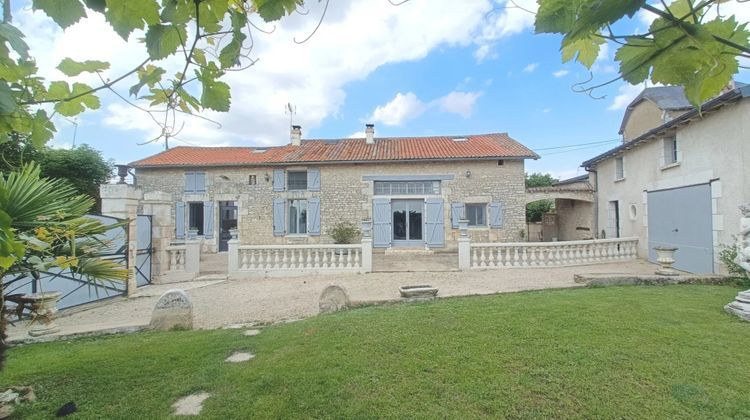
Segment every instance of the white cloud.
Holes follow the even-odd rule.
[[[531,73],[535,71],[539,66],[539,63],[530,63],[522,70],[527,73]]]
[[[256,65],[245,71],[226,74],[225,81],[232,87],[232,107],[229,113],[201,112],[202,116],[218,121],[222,128],[198,118],[187,118],[179,138],[202,145],[235,144],[280,144],[288,141],[288,116],[284,114],[285,103],[290,102],[297,106],[296,120],[308,134],[319,126],[326,117],[337,116],[346,98],[344,87],[350,82],[363,79],[382,65],[422,59],[437,48],[473,45],[485,22],[486,14],[492,7],[492,0],[467,0],[449,13],[442,7],[429,0],[414,0],[396,8],[384,1],[354,0],[350,2],[331,6],[323,24],[315,35],[305,44],[296,44],[293,39],[301,39],[312,31],[324,5],[312,2],[308,16],[293,15],[281,21],[270,35],[255,33],[253,56],[261,59]],[[61,77],[54,68],[62,57],[69,56],[78,59],[105,59],[114,63],[106,77],[114,77],[135,66],[145,55],[145,47],[135,39],[140,35],[134,34],[128,44],[123,41],[96,14],[66,31],[55,30],[47,17],[26,7],[19,10],[14,20],[29,37],[28,41],[44,75]],[[103,113],[95,120],[112,129],[133,131],[134,142],[139,142],[158,133],[158,129],[149,116],[125,105],[108,93],[103,93]],[[125,81],[118,89],[123,95],[132,81]]]
[[[484,93],[480,92],[464,92],[454,91],[435,101],[437,105],[442,111],[459,115],[460,116],[465,119],[470,117],[473,112],[474,106],[477,100]]]
[[[384,105],[376,107],[372,115],[368,120],[374,122],[379,122],[390,126],[399,125],[408,120],[416,118],[428,108],[412,91],[405,94],[397,93],[393,100]]]
[[[560,78],[565,76],[570,73],[568,72],[570,71],[563,69],[562,69],[553,73],[553,76],[557,78]]]
[[[517,34],[533,27],[535,18],[535,13],[538,8],[537,0],[515,0],[512,3],[507,0],[499,0],[494,3],[492,11],[482,26],[481,33],[475,37],[474,42],[477,46],[474,55],[476,59],[480,62],[488,58],[494,58],[498,55],[492,52],[494,45],[499,39]]]
[[[363,131],[358,131],[349,135],[348,138],[364,138],[366,135],[367,134]]]
[[[473,92],[453,91],[443,96],[428,102],[424,102],[411,92],[403,93],[397,93],[395,97],[386,104],[378,106],[365,121],[376,123],[376,122],[391,126],[401,125],[405,122],[416,118],[420,116],[431,109],[437,109],[443,112],[455,114],[460,116],[465,119],[472,115],[477,99],[483,95],[483,92]]]
[[[608,108],[608,110],[613,111],[619,111],[625,109],[640,92],[644,89],[644,85],[641,84],[637,85],[632,85],[627,83],[620,86],[618,90],[618,95],[616,95],[612,103]]]
[[[549,113],[553,110],[550,108],[545,108],[541,111],[544,113]]]

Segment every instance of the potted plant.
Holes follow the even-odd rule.
[[[360,231],[355,224],[347,221],[337,223],[327,230],[327,235],[332,238],[335,244],[350,244],[355,242],[360,235]],[[341,254],[344,250],[339,249],[337,253]]]

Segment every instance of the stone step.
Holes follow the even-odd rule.
[[[227,274],[225,273],[199,273],[201,274],[192,281],[208,281],[227,280],[228,278]]]

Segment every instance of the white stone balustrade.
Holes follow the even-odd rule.
[[[471,243],[468,264],[464,261],[464,266],[468,265],[471,269],[496,268],[547,267],[584,265],[632,260],[637,259],[637,249],[638,237],[612,239],[552,242],[494,243]]]
[[[234,251],[237,257],[230,255],[230,271],[246,272],[295,271],[311,272],[320,271],[343,271],[366,272],[363,262],[363,246],[359,244],[326,244],[304,245],[235,245],[230,242],[230,254]]]
[[[192,280],[197,277],[200,271],[200,250],[201,244],[199,240],[189,240],[184,243],[177,244],[173,244],[165,248],[167,259],[167,269],[163,276],[163,282],[185,281]]]
[[[187,247],[184,245],[171,245],[166,247],[167,257],[167,272],[174,272],[185,271],[186,257],[186,251]]]

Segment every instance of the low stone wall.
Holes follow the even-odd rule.
[[[730,277],[721,275],[696,275],[688,274],[677,276],[641,275],[628,274],[624,273],[622,274],[576,274],[573,280],[577,283],[589,286],[611,286],[634,285],[657,285],[690,284],[721,285],[730,284],[732,280]]]

